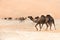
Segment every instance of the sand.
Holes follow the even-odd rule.
[[[0,20],[0,40],[60,40],[60,29],[59,25],[60,27],[59,20],[60,22],[59,18],[57,21],[56,19],[56,27],[57,29],[55,31],[53,25],[52,27],[52,31],[49,30],[49,28],[46,32],[45,29],[45,25],[42,30],[43,31],[36,31],[35,26],[34,28],[35,24],[36,23],[34,23],[28,19],[26,20],[22,22],[21,22],[17,20]]]

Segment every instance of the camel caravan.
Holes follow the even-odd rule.
[[[51,15],[45,15],[47,16],[41,15],[41,17],[38,16],[34,18],[32,16],[28,16],[29,19],[36,23],[35,27],[38,32],[38,30],[37,26],[38,24],[40,28],[40,32],[44,24],[46,24],[47,27],[46,28],[47,31],[48,27],[50,27],[50,31],[53,23],[55,30],[56,30],[54,19]],[[35,19],[36,19],[36,20],[35,21]]]
[[[34,18],[32,16],[22,17],[18,18],[14,18],[15,21],[16,20],[23,21],[27,19],[28,18],[35,23],[36,23],[35,27],[38,32],[37,24],[38,25],[39,25],[40,30],[39,28],[40,32],[44,24],[46,24],[46,30],[47,30],[49,26],[51,31],[52,25],[53,23],[55,30],[56,30],[54,18],[50,15],[45,15],[47,16],[43,15],[39,16],[41,17],[37,16]],[[13,18],[11,17],[7,17],[9,18],[2,18],[5,20],[12,20]]]

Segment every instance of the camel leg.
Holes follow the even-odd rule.
[[[51,31],[52,24],[50,24],[50,29]]]
[[[56,31],[55,23],[53,23],[55,29]]]
[[[46,29],[47,31],[48,27],[48,24],[46,22],[46,27],[47,25]]]
[[[37,30],[38,32],[37,24],[38,26],[38,22],[35,26],[35,27]]]
[[[42,26],[43,28],[43,23]]]
[[[54,26],[54,27],[56,31],[55,23],[53,19],[53,22],[52,22]]]
[[[54,26],[54,27],[56,31],[55,23]]]
[[[40,32],[44,24],[43,23],[41,27],[41,24],[39,24],[40,28]]]
[[[40,30],[38,31],[41,31],[42,27],[41,28],[41,24],[39,24]]]

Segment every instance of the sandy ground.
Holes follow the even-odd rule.
[[[45,29],[45,25],[42,30],[43,31],[36,31],[35,26],[34,28],[35,25],[36,24],[29,20],[26,20],[22,22],[14,20],[10,21],[12,20],[9,21],[7,20],[0,20],[0,40],[60,40],[60,21],[59,23],[60,20],[56,20],[56,27],[57,29],[55,31],[53,25],[52,27],[52,31],[49,30],[49,28],[46,32]]]
[[[33,32],[21,31],[4,31],[6,32],[1,32],[0,35],[0,39],[3,40],[60,40],[60,33],[56,33],[48,32]]]

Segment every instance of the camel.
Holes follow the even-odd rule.
[[[39,25],[40,29],[40,32],[44,24],[46,24],[47,28],[46,27],[46,31],[47,29],[50,25],[50,31],[51,29],[52,24],[54,24],[54,27],[56,31],[55,24],[53,17],[49,15],[43,16],[45,15],[41,15],[40,19],[39,17],[35,17],[35,19],[31,16],[28,16],[29,19],[36,23],[35,27],[37,30],[38,31],[37,25]],[[36,18],[38,20],[35,20]]]
[[[4,18],[4,20],[7,20],[7,18]]]
[[[18,17],[20,18],[15,18],[15,20],[18,20],[23,21],[27,19],[26,17]]]
[[[7,17],[9,18],[2,18],[5,20],[12,20],[12,17]]]
[[[42,26],[45,22],[45,16],[44,15],[40,16],[43,18],[39,18],[39,16],[38,16],[34,18],[32,16],[28,16],[29,19],[36,23],[35,27],[37,30],[38,31],[37,25],[39,24],[40,28],[41,30],[41,25],[40,24],[42,24]],[[36,19],[38,20],[35,20]]]
[[[37,30],[38,31],[37,25],[39,24],[40,28],[40,32],[42,28],[45,23],[47,25],[45,21],[46,21],[46,19],[44,15],[41,15],[41,16],[38,21],[36,25],[35,26],[35,27]]]
[[[38,28],[36,27],[39,23],[40,28],[40,32],[42,28],[45,23],[47,27],[46,30],[47,30],[50,25],[50,31],[53,23],[55,29],[56,31],[55,22],[52,16],[50,15],[45,15],[47,16],[41,15],[40,19],[35,26],[38,31]],[[41,25],[42,23],[42,27]]]
[[[19,18],[18,19],[18,20],[23,21],[28,18],[24,17],[21,17]]]
[[[12,17],[8,17],[8,20],[12,20]]]
[[[56,30],[54,18],[50,15],[46,15],[46,20],[47,26],[46,31],[49,26],[50,26],[50,31],[53,23],[55,29]]]

